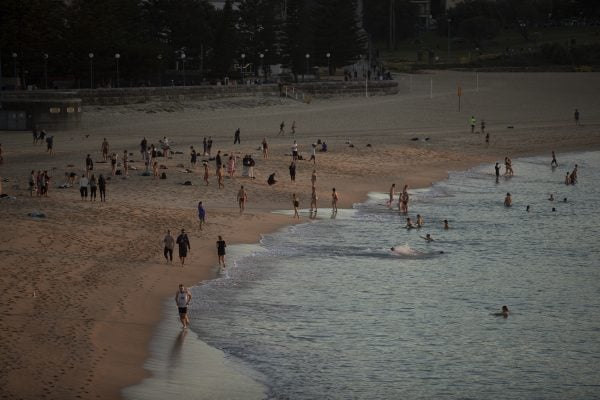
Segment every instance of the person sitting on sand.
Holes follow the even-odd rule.
[[[269,176],[267,182],[269,185],[273,185],[278,182],[277,181],[275,178],[276,173],[275,172],[270,175]]]
[[[426,241],[429,242],[435,241],[434,240],[428,232],[425,237],[421,236],[420,237]]]
[[[505,199],[504,198],[504,203],[505,207],[510,207],[512,204],[512,198],[510,193],[507,193]]]
[[[509,315],[509,310],[507,306],[505,305],[502,306],[502,310],[503,311],[492,314],[495,316],[501,316],[505,318],[507,318]]]

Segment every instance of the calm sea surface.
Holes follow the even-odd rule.
[[[322,218],[266,236],[259,245],[231,247],[228,272],[221,278],[195,288],[191,327],[201,340],[236,358],[259,373],[270,398],[285,399],[512,398],[600,398],[600,152],[559,155],[559,167],[551,170],[548,158],[527,158],[514,161],[515,176],[495,181],[493,165],[485,165],[466,172],[452,173],[449,179],[428,189],[411,191],[409,216],[414,220],[419,212],[427,224],[422,229],[404,230],[405,217],[385,205],[387,193],[372,194],[367,202],[349,210],[341,210],[333,220],[328,209],[319,210]],[[579,166],[579,184],[566,187],[563,178],[576,162]],[[492,315],[506,303],[512,312],[508,319]],[[507,191],[513,195],[513,207],[505,208],[502,202]],[[419,237],[429,232],[436,241],[428,243]],[[449,219],[451,230],[443,230],[442,220]],[[400,252],[390,252],[391,246],[400,246]],[[557,200],[547,200],[552,193]]]

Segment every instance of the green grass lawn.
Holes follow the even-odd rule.
[[[473,43],[459,37],[452,37],[450,45],[450,55],[449,64],[465,64],[478,57],[487,58],[504,52],[507,47],[517,52],[526,51],[530,48],[536,48],[542,44],[556,42],[563,44],[570,43],[573,38],[577,45],[600,43],[600,27],[548,27],[550,28],[530,29],[528,42],[517,30],[502,30],[498,36],[484,43],[478,51]],[[437,64],[448,64],[448,37],[434,32],[426,32],[418,38],[412,38],[399,42],[397,50],[386,50],[386,43],[376,44],[380,51],[380,57],[388,68],[398,71],[409,71],[414,64],[428,64],[428,51],[432,50],[438,58]],[[422,51],[422,60],[418,62],[418,51]]]

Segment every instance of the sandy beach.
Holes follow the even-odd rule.
[[[423,187],[446,177],[449,171],[526,155],[548,155],[554,150],[559,160],[568,151],[600,149],[600,73],[496,73],[440,72],[398,77],[401,93],[393,96],[314,99],[308,104],[290,100],[241,98],[178,104],[149,104],[108,107],[85,107],[81,130],[54,133],[54,156],[46,153],[44,144],[33,145],[30,132],[0,132],[4,161],[0,166],[2,192],[10,196],[0,200],[0,305],[0,397],[8,399],[119,399],[123,388],[141,381],[148,375],[143,366],[153,334],[161,318],[171,318],[175,327],[179,324],[174,307],[172,315],[162,315],[164,299],[173,295],[179,283],[191,286],[218,275],[215,241],[220,234],[229,243],[255,243],[261,235],[298,221],[271,211],[292,208],[292,192],[299,195],[301,208],[306,208],[310,200],[312,170],[316,169],[320,213],[329,213],[332,187],[340,193],[340,209],[362,200],[369,191],[387,192],[391,184]],[[108,181],[106,202],[81,201],[77,186],[59,190],[67,172],[83,173],[88,152],[95,162],[94,173],[110,176],[110,165],[101,161],[100,145],[105,137],[113,153],[131,152],[134,168],[127,179],[116,175]],[[233,178],[226,177],[223,190],[217,187],[214,161],[210,161],[210,185],[204,186],[202,165],[190,167],[190,145],[202,152],[202,138],[213,136],[213,154],[236,155],[238,168]],[[154,145],[166,135],[175,154],[158,160],[167,176],[164,181],[145,176],[138,145],[144,136]],[[185,227],[192,246],[185,267],[164,262],[161,239],[168,228],[175,234]],[[51,177],[48,197],[29,196],[28,179],[31,170],[48,170]],[[292,141],[297,140],[303,160],[298,161],[296,182],[291,182],[288,173]],[[256,161],[254,180],[241,176],[241,157],[251,153]],[[328,153],[317,153],[316,166],[309,162],[310,145],[319,139],[330,145]],[[485,120],[490,144],[483,134],[470,132],[469,117]],[[247,210],[240,215],[235,195],[242,184],[248,192]],[[199,230],[196,207],[201,200],[207,211],[206,226]],[[269,144],[269,158],[264,160],[259,146],[265,137]],[[576,126],[572,117],[576,107],[581,112],[581,126]],[[269,187],[266,177],[275,171],[279,182]],[[234,130],[241,129],[241,144],[233,144]],[[460,113],[458,109],[457,85],[463,88]],[[286,122],[286,134],[277,136],[280,121]],[[45,218],[32,218],[28,213],[44,212]],[[296,136],[289,134],[292,121],[296,121]]]

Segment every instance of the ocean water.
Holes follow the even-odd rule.
[[[333,219],[328,209],[320,209],[321,218],[265,236],[258,245],[231,246],[228,271],[221,278],[195,287],[191,312],[192,330],[204,342],[256,371],[267,391],[265,397],[276,399],[384,399],[413,398],[533,399],[600,398],[600,204],[600,152],[559,155],[559,168],[549,168],[550,157],[514,160],[515,176],[495,181],[493,165],[483,165],[468,171],[452,173],[449,179],[426,189],[412,190],[409,215],[415,221],[417,212],[425,218],[425,227],[411,230],[404,229],[406,217],[386,206],[387,193],[372,193],[367,201],[349,210],[340,210]],[[578,163],[579,183],[568,187],[562,179]],[[492,315],[507,304],[512,313],[507,319]],[[513,195],[513,206],[507,209],[502,203],[507,192]],[[429,232],[435,240],[431,244],[420,238]],[[442,220],[449,219],[450,229],[444,231]],[[550,193],[557,199],[549,202]]]

